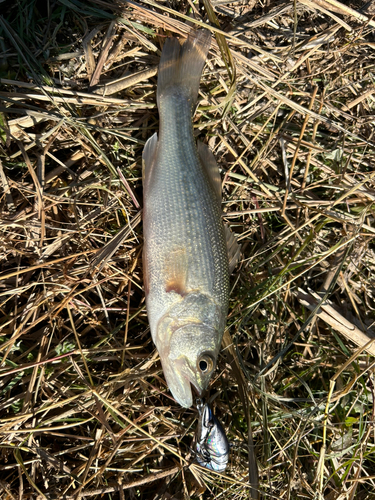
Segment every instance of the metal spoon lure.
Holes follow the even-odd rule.
[[[229,458],[229,443],[224,430],[222,426],[211,410],[210,406],[201,399],[197,399],[197,407],[199,414],[196,449],[197,453],[197,462],[202,466],[208,469],[218,472],[224,472],[226,468]]]

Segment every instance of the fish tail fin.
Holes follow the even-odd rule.
[[[192,107],[195,105],[198,95],[200,79],[211,42],[211,35],[209,31],[205,29],[200,29],[190,33],[187,39],[182,46],[176,38],[168,38],[164,45],[159,65],[158,77],[157,98],[158,105],[163,95],[172,91],[172,89],[177,87],[183,89],[187,94],[187,98],[191,101]]]

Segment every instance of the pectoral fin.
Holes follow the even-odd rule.
[[[180,248],[169,253],[168,258],[165,263],[165,268],[164,266],[166,280],[165,289],[166,292],[175,292],[182,296],[185,296],[187,292],[186,285],[187,287],[187,279],[188,269],[187,260],[186,249]]]
[[[237,242],[237,240],[234,234],[227,224],[224,227],[226,240],[227,244],[229,263],[229,270],[230,274],[232,273],[239,260],[241,247]]]

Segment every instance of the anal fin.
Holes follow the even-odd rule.
[[[197,141],[197,146],[199,157],[204,168],[206,172],[211,186],[214,192],[220,206],[221,208],[222,196],[222,185],[220,173],[216,160],[212,152],[207,145],[200,141]]]
[[[229,273],[232,273],[239,260],[240,256],[241,247],[238,243],[236,238],[229,226],[225,224],[224,227],[225,234],[227,245],[229,264]]]

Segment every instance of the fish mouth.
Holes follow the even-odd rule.
[[[172,362],[169,360],[162,360],[162,365],[165,378],[168,386],[175,400],[183,407],[188,408],[192,406],[193,402],[193,398],[192,385],[200,395],[201,389],[191,380],[188,377],[184,372],[183,367],[185,363],[185,360],[176,360]]]

